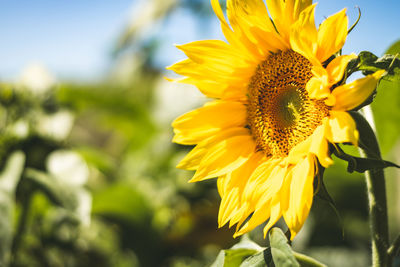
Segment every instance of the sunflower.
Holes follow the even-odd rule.
[[[186,145],[196,145],[176,167],[196,171],[191,183],[217,177],[218,190],[221,198],[218,220],[219,228],[228,223],[230,227],[236,224],[235,237],[243,234],[265,222],[264,235],[282,217],[290,230],[292,239],[298,232],[307,218],[312,204],[314,192],[314,178],[318,176],[319,164],[326,168],[332,164],[330,144],[341,143],[350,143],[357,146],[359,137],[355,122],[347,111],[355,109],[371,95],[383,73],[383,70],[346,84],[345,74],[347,65],[356,55],[339,55],[348,33],[348,20],[345,9],[327,18],[317,29],[314,20],[315,4],[310,0],[266,0],[267,8],[262,0],[227,0],[227,22],[218,0],[211,0],[212,6],[221,23],[222,30],[227,41],[215,40],[198,41],[177,46],[188,58],[167,68],[185,77],[174,80],[194,85],[205,95],[213,100],[202,107],[182,115],[172,123],[175,135],[172,141]]]

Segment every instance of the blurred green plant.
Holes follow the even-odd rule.
[[[100,81],[81,83],[64,81],[58,84],[48,78],[46,82],[33,85],[26,81],[19,83],[0,83],[0,266],[202,266],[211,264],[217,256],[214,266],[232,266],[261,264],[264,258],[277,260],[279,251],[300,263],[301,255],[292,252],[279,230],[274,231],[275,239],[263,240],[258,228],[250,236],[256,243],[232,240],[232,231],[226,228],[216,231],[217,202],[219,198],[212,180],[194,186],[186,182],[192,174],[174,169],[177,162],[187,153],[187,148],[170,144],[172,132],[167,121],[158,121],[155,115],[157,91],[162,85],[163,66],[157,66],[154,56],[162,41],[156,30],[147,36],[139,31],[156,23],[162,24],[182,8],[201,15],[196,18],[201,28],[211,11],[207,1],[167,1],[162,5],[157,5],[158,1],[151,1],[153,15],[139,23],[133,19],[122,32],[116,43],[109,73]],[[368,212],[362,174],[347,174],[343,161],[335,161],[335,166],[327,170],[324,181],[342,218],[338,218],[327,202],[316,201],[305,229],[294,241],[293,248],[334,266],[366,266],[369,262]],[[398,108],[395,113],[386,106],[399,107],[399,81],[382,81],[372,108],[376,117],[376,128],[385,154],[398,158]],[[398,186],[390,186],[393,201],[398,201]],[[398,212],[392,211],[398,217],[391,222],[392,226],[400,225]],[[389,53],[399,52],[398,44],[389,49]],[[220,249],[230,247],[219,254]]]
[[[3,171],[0,180],[0,217],[0,266],[177,266],[181,265],[203,266],[205,262],[211,262],[220,247],[207,246],[211,243],[232,245],[228,231],[214,235],[216,208],[208,202],[218,196],[215,190],[208,190],[209,184],[195,188],[187,183],[188,176],[177,171],[175,166],[184,149],[170,144],[170,130],[156,125],[154,113],[155,105],[155,91],[162,80],[162,67],[154,64],[154,50],[158,48],[157,34],[149,38],[141,38],[128,27],[119,40],[126,40],[116,47],[110,72],[100,81],[82,83],[64,82],[59,83],[41,66],[33,66],[23,74],[20,83],[0,83],[0,167]],[[165,14],[172,14],[177,6],[162,11],[162,6],[156,6],[160,15],[146,19],[150,27],[154,19],[165,20]],[[186,1],[184,8],[192,9],[204,6],[202,2]],[[127,61],[135,63],[125,65]]]

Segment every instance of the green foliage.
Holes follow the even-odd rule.
[[[346,170],[350,173],[354,172],[354,171],[362,173],[366,171],[371,170],[383,169],[387,167],[395,167],[400,168],[400,166],[394,163],[384,160],[377,158],[378,159],[370,158],[363,158],[352,156],[346,153],[337,145],[333,151],[336,156],[341,159],[347,161],[348,165]],[[364,134],[367,132],[363,131],[361,132]]]
[[[367,51],[364,51],[359,54],[357,59],[358,61],[358,70],[361,70],[365,76],[366,75],[371,74],[379,70],[383,69],[387,71],[389,78],[395,78],[391,76],[398,76],[400,73],[400,60],[397,55],[393,55],[387,54],[379,58],[372,53]]]
[[[380,83],[377,89],[377,94],[371,106],[374,113],[375,121],[377,129],[377,134],[383,154],[387,154],[392,150],[399,138],[400,128],[400,114],[399,110],[400,104],[400,74],[396,78],[391,80],[383,79]],[[394,54],[400,53],[400,40],[391,46],[385,53]]]
[[[272,228],[270,232],[270,239],[271,251],[272,257],[274,262],[277,267],[287,267],[294,266],[292,267],[299,266],[299,265],[294,256],[291,248],[289,245],[285,235],[283,233],[279,228]]]
[[[249,267],[254,266],[258,267],[269,266],[267,267],[275,266],[274,261],[273,263],[271,252],[271,248],[268,248],[264,250],[255,254],[243,261],[240,265],[240,267]]]
[[[25,174],[25,178],[31,181],[33,186],[37,188],[41,191],[44,192],[47,197],[56,205],[58,205],[72,211],[78,206],[78,201],[74,190],[67,185],[63,184],[58,181],[53,177],[47,173],[39,171],[32,169],[27,169]]]
[[[267,248],[261,247],[249,240],[243,240],[233,246],[232,231],[224,228],[216,230],[219,198],[213,180],[194,185],[187,182],[191,173],[176,170],[175,166],[187,149],[170,143],[172,129],[159,125],[170,125],[167,121],[159,122],[154,116],[156,90],[163,73],[163,66],[156,66],[154,57],[162,39],[155,34],[142,40],[136,23],[128,26],[117,42],[110,68],[104,79],[93,82],[72,83],[65,81],[39,94],[18,84],[0,83],[0,185],[0,266],[98,266],[102,267],[121,266],[206,266],[216,258],[213,266],[324,266],[313,259],[293,251],[284,234],[277,227],[270,231],[268,244],[255,233]],[[322,204],[313,207],[318,216],[311,215],[310,231],[301,238],[306,240],[303,250],[309,251],[324,246],[344,247],[349,251],[355,248],[368,254],[368,227],[366,222],[365,194],[359,174],[346,174],[344,161],[337,161],[333,167],[327,170],[321,189],[328,188],[344,221],[346,237],[340,236],[342,225],[333,219],[332,211]],[[400,107],[399,84],[392,76],[387,76],[379,85],[377,96],[372,105],[375,113],[380,140],[385,152],[389,151],[398,139],[398,124],[400,113],[386,107]],[[53,152],[61,150],[75,151],[82,157],[89,170],[88,180],[81,184],[71,184],[72,177],[62,180],[49,170],[47,163]],[[382,67],[393,75],[398,73],[398,58],[391,56],[379,58],[364,51],[349,66],[349,74],[358,69],[368,74]],[[193,1],[184,0],[181,7],[197,12],[201,9],[201,24],[206,14],[212,13],[209,4],[199,0]],[[348,161],[351,170],[362,171],[370,168],[371,163],[385,167],[389,162],[367,161],[352,156]],[[162,22],[166,16],[172,16],[176,6],[174,1],[159,6],[154,18]],[[54,129],[58,130],[67,124],[57,117],[61,113],[68,113],[72,123],[60,136]],[[136,63],[133,69],[121,67],[119,59]],[[399,52],[400,41],[387,51],[394,55]],[[328,194],[322,196],[320,189],[318,196],[332,200]],[[221,247],[232,247],[218,253]],[[43,127],[50,121],[50,129]],[[125,76],[120,80],[121,70]]]
[[[215,267],[261,267],[265,266],[270,267],[295,267],[306,266],[304,267],[318,266],[323,267],[323,264],[312,258],[293,251],[285,235],[280,228],[272,228],[269,233],[269,238],[270,246],[266,248],[261,248],[256,244],[247,239],[241,241],[230,249],[221,251],[214,263],[210,266]]]
[[[17,185],[21,177],[22,172],[25,161],[25,155],[20,151],[11,154],[5,165],[4,171],[0,174],[0,244],[0,266],[8,266],[11,256],[12,234],[12,226],[14,207],[15,206],[14,201],[15,201],[14,196]]]
[[[386,79],[388,80],[399,79],[397,78],[400,74],[400,64],[399,51],[394,51],[398,48],[398,44],[394,44],[387,53],[383,56],[379,58],[371,52],[367,51],[363,51],[359,53],[358,57],[350,61],[347,67],[347,76],[348,76],[357,71],[361,71],[365,75],[371,74],[379,70],[387,70]]]
[[[102,85],[94,87],[90,86],[79,86],[63,85],[57,93],[57,97],[61,104],[69,107],[82,116],[82,119],[88,116],[91,116],[91,121],[84,123],[95,123],[95,126],[99,126],[100,130],[109,131],[110,129],[114,130],[117,134],[126,139],[127,143],[131,146],[141,146],[147,143],[153,135],[155,131],[155,127],[148,111],[147,103],[143,102],[143,99],[139,99],[133,95],[129,96],[124,88],[115,87]]]
[[[390,47],[382,57],[378,57],[372,53],[367,51],[364,51],[359,54],[357,58],[349,62],[347,69],[347,76],[348,76],[357,71],[361,71],[365,75],[370,74],[382,69],[387,71],[384,77],[380,82],[376,92],[360,106],[355,109],[357,110],[364,106],[370,104],[373,110],[378,133],[378,136],[383,154],[387,154],[396,142],[398,138],[400,130],[399,125],[400,117],[400,113],[397,108],[397,112],[393,112],[393,108],[395,109],[400,106],[400,60],[399,56],[400,50],[400,41],[397,41]]]
[[[232,249],[222,250],[217,257],[216,261],[210,267],[226,267],[245,266],[251,266],[247,263],[243,265],[247,258],[256,254],[263,249],[256,244],[247,239],[243,239],[243,240],[231,248]],[[253,262],[254,260],[250,261]],[[257,265],[250,265],[255,266]]]
[[[135,225],[136,224],[146,223],[150,216],[150,209],[142,194],[126,183],[122,183],[118,184],[114,184],[95,194],[93,201],[92,211],[94,215],[100,215],[108,217],[113,217]]]

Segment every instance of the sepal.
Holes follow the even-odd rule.
[[[392,162],[380,159],[368,158],[362,158],[353,156],[346,153],[338,146],[337,146],[335,150],[333,152],[335,156],[339,158],[348,162],[347,170],[350,174],[351,173],[355,171],[360,173],[364,173],[366,171],[379,169],[383,169],[387,167],[395,167],[400,168],[400,166]]]

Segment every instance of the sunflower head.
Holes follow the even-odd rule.
[[[254,137],[257,147],[270,157],[285,157],[293,147],[311,135],[316,128],[329,113],[329,107],[321,100],[310,98],[305,88],[306,85],[312,76],[311,70],[312,66],[306,58],[298,53],[291,50],[277,52],[270,55],[267,59],[259,64],[248,86],[248,106],[247,110],[248,122],[251,133]]]
[[[227,0],[227,21],[218,0],[212,0],[211,4],[220,21],[226,41],[214,40],[198,41],[178,46],[189,58],[168,67],[184,77],[175,81],[193,84],[204,94],[213,99],[202,107],[187,113],[176,119],[172,124],[175,135],[173,141],[177,143],[197,146],[178,164],[181,169],[196,170],[192,182],[216,177],[221,200],[218,222],[221,227],[229,222],[230,226],[236,225],[236,236],[246,233],[262,223],[267,222],[264,228],[264,235],[283,216],[293,238],[303,225],[309,213],[315,191],[313,185],[318,172],[317,166],[329,167],[332,163],[330,144],[341,143],[358,144],[358,132],[354,121],[348,112],[361,104],[370,96],[384,71],[379,71],[373,74],[346,84],[344,74],[348,63],[355,55],[338,55],[347,38],[348,20],[344,9],[328,18],[317,28],[314,21],[315,4],[308,0],[266,0],[267,6],[260,0]]]

